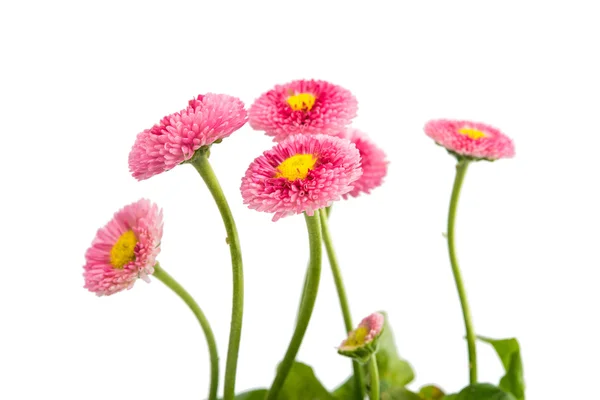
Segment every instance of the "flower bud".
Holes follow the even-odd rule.
[[[376,353],[378,344],[378,340],[382,333],[385,319],[384,315],[376,312],[363,319],[356,329],[350,332],[347,337],[338,348],[338,353],[345,356],[350,357],[363,364],[369,360],[372,354]]]

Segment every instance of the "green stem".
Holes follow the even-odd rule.
[[[305,215],[309,239],[310,253],[310,262],[307,271],[307,278],[301,302],[302,304],[297,318],[296,327],[285,355],[278,367],[276,376],[267,395],[266,400],[274,400],[278,398],[279,393],[283,386],[293,364],[302,342],[310,320],[318,292],[321,268],[322,247],[321,240],[321,228],[319,214],[317,213],[312,216]]]
[[[456,174],[451,197],[449,209],[447,233],[447,237],[450,260],[463,314],[467,340],[469,364],[469,373],[470,383],[473,384],[477,382],[477,367],[475,337],[471,315],[468,304],[465,289],[461,275],[455,250],[454,234],[455,216],[461,188],[469,164],[469,160],[459,159],[456,169]]]
[[[369,364],[369,369],[371,381],[370,394],[370,400],[380,400],[380,385],[378,368],[376,358],[376,354],[373,354],[370,359]]]
[[[300,313],[303,308],[304,304],[304,298],[306,293],[308,282],[310,270],[309,269],[310,264],[310,260],[309,260],[305,274],[304,278],[303,289],[301,293],[301,296],[297,313],[296,320],[296,324],[297,322],[298,317],[299,318]]]
[[[198,320],[205,335],[209,351],[211,368],[210,377],[209,400],[216,400],[217,396],[219,373],[219,362],[215,338],[208,321],[206,317],[198,305],[189,293],[174,279],[157,263],[154,267],[154,271],[153,276],[162,282],[174,292],[187,304]]]
[[[232,311],[230,327],[230,332],[226,364],[224,383],[224,400],[233,400],[235,393],[236,374],[242,326],[244,289],[243,286],[243,270],[241,252],[239,240],[235,223],[228,204],[220,185],[208,160],[207,156],[207,152],[198,151],[190,161],[202,177],[214,199],[221,215],[227,234],[227,243],[229,244],[231,257],[233,281],[233,288]]]
[[[328,213],[327,209],[320,209],[320,216],[323,239],[327,253],[335,284],[344,321],[346,334],[354,329],[352,321],[347,297],[341,273],[335,252],[333,246],[328,226]],[[358,362],[352,360],[355,383],[358,391],[356,396],[362,400],[365,395],[364,374],[363,370]]]

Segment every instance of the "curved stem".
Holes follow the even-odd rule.
[[[352,321],[347,297],[341,273],[335,252],[333,246],[328,226],[328,213],[327,209],[320,209],[320,217],[323,239],[326,249],[336,288],[344,321],[346,334],[354,329]],[[364,374],[363,370],[358,362],[352,360],[355,382],[358,392],[356,396],[362,400],[365,395]]]
[[[276,376],[267,395],[266,400],[273,400],[277,399],[281,389],[293,364],[302,342],[309,323],[317,296],[320,278],[322,250],[321,239],[321,228],[319,214],[316,213],[312,216],[305,216],[309,238],[310,254],[310,261],[307,272],[307,277],[303,295],[301,300],[302,304],[297,318],[296,327],[285,355],[278,367]]]
[[[154,267],[154,271],[153,276],[162,282],[174,292],[187,304],[198,320],[205,335],[209,351],[211,368],[209,394],[209,400],[216,400],[217,396],[219,373],[219,362],[217,348],[214,336],[208,321],[199,306],[188,292],[157,263]]]
[[[373,354],[369,361],[369,369],[371,381],[370,394],[370,400],[380,400],[380,386],[378,368],[376,358],[376,354]]]
[[[310,260],[309,260],[305,274],[303,284],[303,289],[301,293],[301,296],[298,309],[297,311],[296,320],[296,324],[299,317],[301,310],[303,309],[304,299],[306,292],[308,283],[309,275],[310,269],[309,271],[310,264]]]
[[[224,400],[233,400],[235,393],[235,386],[237,365],[240,342],[242,327],[244,290],[243,283],[243,270],[241,252],[239,240],[235,223],[228,204],[220,185],[208,160],[206,152],[198,151],[190,161],[202,177],[214,199],[221,215],[227,234],[227,243],[229,244],[231,257],[233,281],[233,288],[232,311],[229,340],[224,381]]]
[[[450,202],[448,218],[447,237],[450,260],[463,314],[467,340],[469,364],[469,372],[470,384],[477,383],[477,363],[476,356],[475,337],[470,310],[468,305],[465,288],[463,282],[455,250],[454,234],[455,216],[461,188],[469,164],[469,160],[459,159],[456,169],[456,174]]]

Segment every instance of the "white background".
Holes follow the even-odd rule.
[[[597,57],[600,26],[592,2],[446,2],[306,1],[220,1],[119,2],[7,1],[0,6],[1,219],[0,332],[0,399],[197,399],[207,393],[208,355],[199,327],[186,306],[159,281],[137,283],[133,290],[100,299],[82,288],[83,255],[97,231],[118,208],[146,196],[163,207],[166,221],[160,263],[194,295],[213,324],[224,366],[230,310],[230,268],[224,230],[212,200],[193,168],[185,165],[141,183],[128,175],[127,156],[137,133],[187,104],[198,93],[213,92],[237,95],[247,104],[276,84],[302,78],[325,79],[350,89],[360,102],[355,126],[367,132],[387,153],[391,164],[385,184],[370,195],[335,204],[330,224],[356,321],[374,310],[388,310],[401,354],[411,362],[418,375],[411,388],[435,381],[448,391],[458,391],[467,381],[464,329],[442,235],[453,176],[453,159],[422,133],[423,123],[432,118],[460,118],[491,123],[515,139],[517,158],[472,165],[466,179],[458,215],[457,244],[477,333],[493,337],[516,337],[521,341],[529,399],[586,398],[598,383],[599,230],[600,62]],[[272,222],[270,215],[244,208],[239,191],[240,180],[251,160],[272,146],[270,139],[246,126],[213,149],[211,160],[237,219],[245,263],[246,304],[237,389],[269,386],[292,332],[307,256],[307,238],[302,216]],[[350,365],[334,349],[345,335],[328,263],[324,263],[320,296],[298,359],[313,364],[326,387],[333,388],[350,374]],[[496,382],[503,371],[490,347],[479,346],[481,380]]]

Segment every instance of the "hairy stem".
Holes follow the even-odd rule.
[[[305,215],[309,239],[310,257],[303,294],[301,300],[301,307],[298,314],[295,330],[285,355],[278,367],[276,376],[267,395],[266,400],[276,400],[282,388],[294,362],[302,342],[310,320],[316,299],[320,280],[322,251],[321,244],[321,228],[319,214],[317,213],[312,216]]]
[[[187,304],[198,320],[206,338],[210,357],[211,370],[210,375],[209,400],[216,400],[218,387],[219,373],[219,360],[215,338],[208,321],[201,309],[189,293],[157,263],[154,267],[154,272],[153,276],[162,282],[174,292]]]
[[[333,246],[328,226],[328,209],[320,209],[321,228],[324,242],[335,284],[343,317],[346,334],[354,328],[352,320],[345,288],[337,259]],[[357,398],[363,400],[365,395],[364,374],[363,370],[358,362],[352,361],[355,383],[357,390]]]
[[[190,161],[202,177],[212,195],[221,215],[227,235],[227,242],[229,245],[231,258],[233,281],[233,292],[230,331],[224,382],[224,400],[233,400],[235,393],[236,374],[242,327],[244,290],[243,269],[241,251],[237,230],[231,211],[224,194],[213,170],[207,158],[207,152],[198,151]]]
[[[456,211],[459,199],[461,187],[469,164],[469,160],[460,159],[456,167],[456,174],[451,197],[448,216],[447,237],[448,247],[450,260],[456,286],[459,297],[465,324],[469,364],[469,374],[470,384],[477,383],[477,362],[475,336],[471,315],[467,299],[466,292],[462,278],[455,250],[455,221]]]

